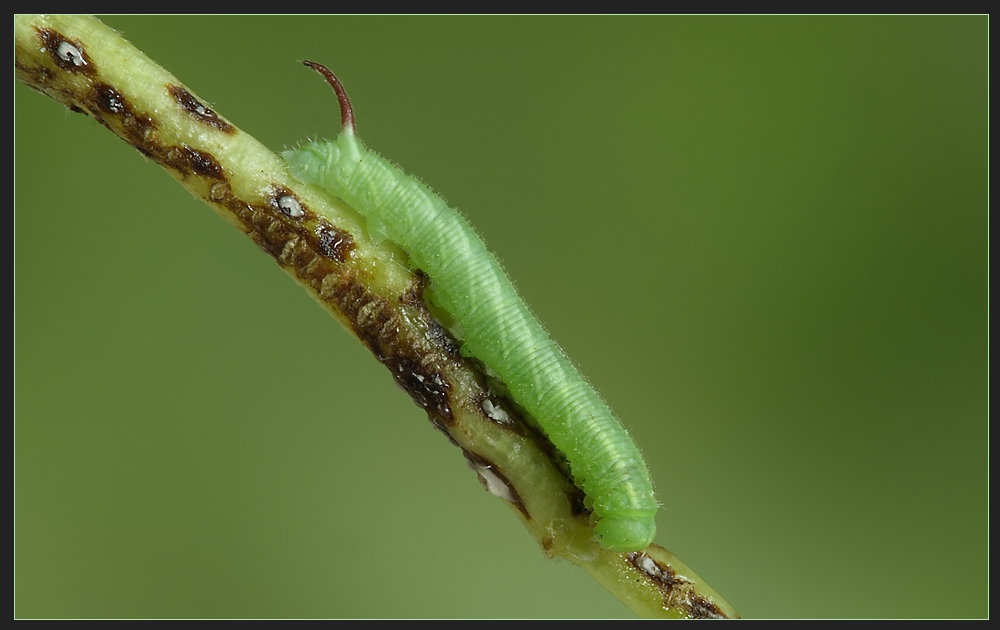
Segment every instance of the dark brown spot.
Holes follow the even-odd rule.
[[[182,149],[186,161],[190,166],[192,172],[198,175],[215,179],[224,179],[221,166],[215,158],[209,153],[189,147],[183,145]]]
[[[75,39],[70,39],[53,29],[36,27],[36,33],[40,41],[49,54],[54,63],[64,71],[94,76],[96,69],[86,52],[82,43]]]
[[[504,489],[509,496],[503,498],[517,508],[526,519],[530,520],[531,518],[519,495],[511,484],[507,477],[500,472],[495,464],[480,455],[464,449],[463,454],[467,460],[470,468],[476,472],[480,482],[487,491],[496,495],[495,489],[491,487],[491,482],[484,475],[492,475],[496,481],[504,485]]]
[[[453,420],[452,412],[449,402],[450,384],[439,371],[427,368],[421,365],[411,357],[402,355],[379,358],[388,368],[397,382],[410,396],[415,403],[429,412],[449,422]]]
[[[261,248],[275,258],[283,266],[295,268],[297,277],[311,285],[324,301],[333,301],[338,288],[333,281],[327,279],[337,266],[330,263],[343,263],[355,248],[355,242],[351,234],[332,225],[324,218],[318,217],[290,190],[279,184],[271,184],[265,204],[244,204],[231,208],[236,216],[248,228],[247,232]]]
[[[677,574],[670,566],[657,561],[650,556],[641,552],[627,552],[624,557],[645,577],[655,584],[663,596],[663,604],[666,608],[681,609],[688,618],[700,619],[714,619],[727,618],[726,614],[712,601],[697,593],[693,582]]]
[[[202,123],[224,132],[229,133],[235,133],[234,127],[220,117],[212,110],[203,104],[182,86],[174,85],[168,85],[167,89],[176,102],[195,119]]]
[[[95,85],[91,91],[89,100],[98,106],[100,111],[114,115],[121,115],[131,111],[125,99],[116,89],[109,85],[103,82]]]
[[[325,256],[341,262],[345,259],[345,254],[353,248],[353,239],[349,234],[338,229],[328,223],[324,220],[320,219],[315,231],[319,249]]]
[[[134,147],[148,157],[162,163],[158,156],[164,153],[163,147],[156,142],[156,124],[151,117],[146,114],[137,112],[123,95],[113,87],[103,82],[97,82],[87,91],[82,100],[91,115],[104,126],[116,132]],[[112,124],[113,120],[118,122],[118,130]]]
[[[655,583],[664,594],[669,594],[679,585],[691,583],[684,578],[677,576],[676,572],[669,566],[659,563],[649,556],[641,552],[630,552],[625,555],[629,562]]]
[[[247,204],[236,198],[228,196],[221,202],[231,210],[243,225],[244,231],[262,250],[272,256],[280,265],[293,268],[298,278],[309,285],[318,289],[324,277],[335,270],[332,264],[317,265],[312,262],[320,258],[311,248],[308,242],[309,233],[306,228],[293,222],[278,210],[274,209],[271,200],[256,204]],[[225,190],[218,190],[217,194],[225,194]]]
[[[183,145],[171,147],[167,152],[165,163],[172,168],[185,175],[193,174],[212,179],[225,179],[221,165],[211,154],[182,144]]]
[[[688,614],[692,619],[722,619],[726,618],[725,613],[713,602],[701,596],[694,595],[689,598]]]

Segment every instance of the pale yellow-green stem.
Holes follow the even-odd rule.
[[[566,477],[545,439],[517,414],[516,406],[492,393],[480,369],[458,353],[454,341],[430,313],[423,299],[424,277],[407,269],[405,253],[389,243],[369,240],[360,216],[334,198],[296,183],[288,174],[283,160],[208,107],[183,84],[98,20],[79,16],[15,16],[15,76],[23,83],[96,120],[164,168],[188,190],[257,243],[270,256],[385,365],[436,425],[460,448],[489,491],[506,500],[549,557],[562,557],[580,566],[642,618],[737,617],[734,609],[667,550],[654,544],[639,552],[617,553],[595,544],[581,493]]]

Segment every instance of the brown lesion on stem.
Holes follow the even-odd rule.
[[[235,131],[234,127],[192,95],[187,89],[182,86],[176,85],[168,85],[167,90],[182,109],[186,111],[196,120],[201,123],[227,133],[232,133]]]
[[[82,43],[77,39],[68,37],[53,29],[45,28],[36,28],[38,38],[44,49],[48,51],[54,63],[61,69],[67,72],[84,74],[92,76],[95,74],[95,69]]]
[[[700,594],[693,581],[679,574],[668,564],[656,560],[652,555],[653,551],[667,552],[663,548],[653,544],[648,551],[629,552],[624,555],[626,559],[643,577],[651,582],[661,593],[664,608],[682,611],[685,617],[693,619],[724,619],[729,617],[713,600]]]

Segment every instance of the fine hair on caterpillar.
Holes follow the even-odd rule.
[[[341,132],[333,142],[311,142],[282,154],[297,181],[316,184],[366,217],[370,233],[397,243],[432,281],[429,296],[434,305],[447,313],[462,330],[462,353],[480,360],[502,380],[513,399],[531,415],[555,447],[565,455],[574,483],[584,491],[592,510],[595,539],[604,547],[616,551],[634,551],[647,547],[655,534],[655,515],[658,508],[647,469],[636,445],[605,403],[553,341],[517,293],[499,262],[464,218],[425,185],[366,148],[356,135],[353,112],[342,84],[325,66],[305,60],[303,64],[322,74],[337,94],[341,113]]]

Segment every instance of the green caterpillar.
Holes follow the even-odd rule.
[[[356,136],[351,105],[339,80],[325,66],[304,60],[304,64],[322,74],[337,93],[341,111],[342,131],[334,142],[311,142],[283,154],[294,177],[305,184],[315,183],[366,217],[371,234],[388,238],[407,252],[413,262],[431,278],[431,300],[453,318],[463,330],[462,352],[481,361],[499,376],[515,399],[533,416],[554,445],[565,455],[575,484],[585,492],[593,509],[595,538],[603,547],[620,552],[643,549],[654,539],[657,504],[646,467],[637,447],[605,403],[551,339],[516,292],[499,263],[465,219],[428,188],[366,148]]]

